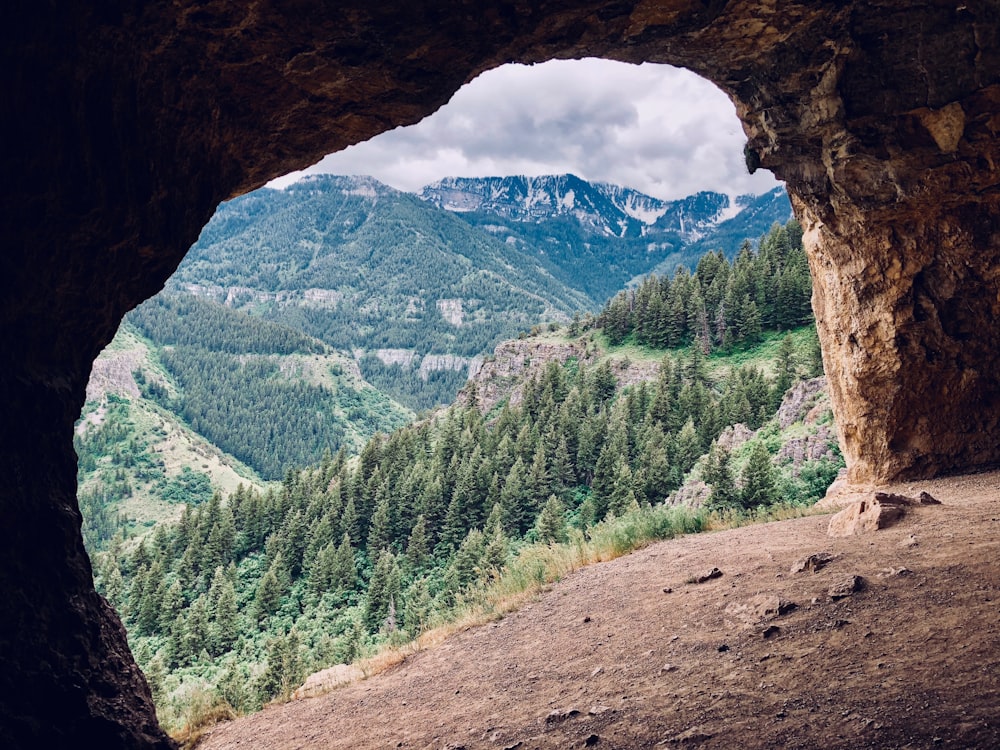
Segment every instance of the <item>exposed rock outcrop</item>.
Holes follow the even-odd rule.
[[[851,481],[873,482],[981,467],[1000,462],[1000,297],[997,293],[1000,250],[1000,13],[993,2],[809,2],[648,0],[507,2],[460,0],[449,5],[348,0],[338,3],[239,3],[226,0],[156,4],[71,2],[58,6],[13,0],[0,11],[5,141],[2,193],[4,250],[0,257],[0,476],[5,477],[0,497],[0,745],[164,747],[144,681],[132,661],[117,617],[93,590],[76,501],[72,429],[83,402],[91,362],[112,336],[124,312],[160,289],[219,202],[386,129],[415,122],[444,103],[464,81],[503,62],[589,56],[684,65],[714,81],[733,98],[748,137],[748,163],[769,168],[785,181],[802,224],[815,282],[814,304]]]
[[[858,500],[849,504],[830,519],[828,530],[829,536],[842,537],[871,532],[890,527],[905,516],[907,507],[923,505],[940,505],[939,501],[923,490],[916,498],[894,493],[882,492],[875,492],[872,497]]]

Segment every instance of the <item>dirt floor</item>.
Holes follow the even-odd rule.
[[[498,622],[463,632],[382,674],[316,698],[295,701],[216,728],[199,747],[209,750],[284,748],[600,748],[699,747],[714,748],[1000,748],[1000,472],[897,486],[894,490],[914,495],[925,489],[944,504],[914,508],[892,528],[839,540],[826,535],[829,516],[817,516],[666,541],[615,561],[582,569],[553,586],[534,603]],[[790,572],[795,561],[825,551],[834,558],[818,572]],[[855,581],[861,589],[835,600],[830,587]],[[714,567],[723,574],[699,584],[691,581]]]

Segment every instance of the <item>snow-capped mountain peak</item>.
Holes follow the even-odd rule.
[[[676,201],[665,201],[626,187],[607,183],[591,183],[571,174],[535,177],[521,176],[470,178],[452,177],[424,187],[419,195],[424,199],[451,212],[476,212],[495,215],[516,222],[536,222],[570,218],[591,234],[628,238],[673,235],[685,242],[694,242],[703,237],[715,227],[737,216],[753,202],[754,196],[732,197],[721,193],[703,192]]]

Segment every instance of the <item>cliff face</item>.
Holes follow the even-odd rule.
[[[997,330],[1000,240],[1000,54],[998,12],[993,2],[818,1],[566,0],[456,0],[448,4],[344,2],[244,3],[222,0],[160,4],[70,2],[52,12],[47,4],[13,0],[0,11],[4,138],[0,277],[0,412],[5,426],[0,447],[0,662],[0,745],[163,747],[145,683],[133,664],[118,620],[92,589],[75,498],[72,426],[82,404],[90,365],[127,310],[159,289],[220,201],[396,125],[412,123],[442,105],[465,80],[502,62],[590,56],[685,65],[715,82],[734,99],[748,136],[748,164],[766,166],[786,181],[807,239],[816,284],[814,301],[842,440],[853,481],[870,482],[976,468],[1000,461],[1000,393]]]

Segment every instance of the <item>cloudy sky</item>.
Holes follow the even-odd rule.
[[[534,175],[572,173],[586,179],[622,184],[664,199],[680,198],[705,189],[732,194],[767,192],[777,184],[771,173],[761,169],[753,176],[747,175],[742,152],[745,138],[731,102],[721,91],[689,71],[661,65],[635,66],[603,60],[590,59],[579,61],[552,61],[535,66],[509,65],[487,72],[458,91],[447,106],[413,126],[396,129],[327,157],[309,169],[272,182],[271,187],[283,187],[305,173],[366,174],[402,190],[412,191],[446,176]]]

